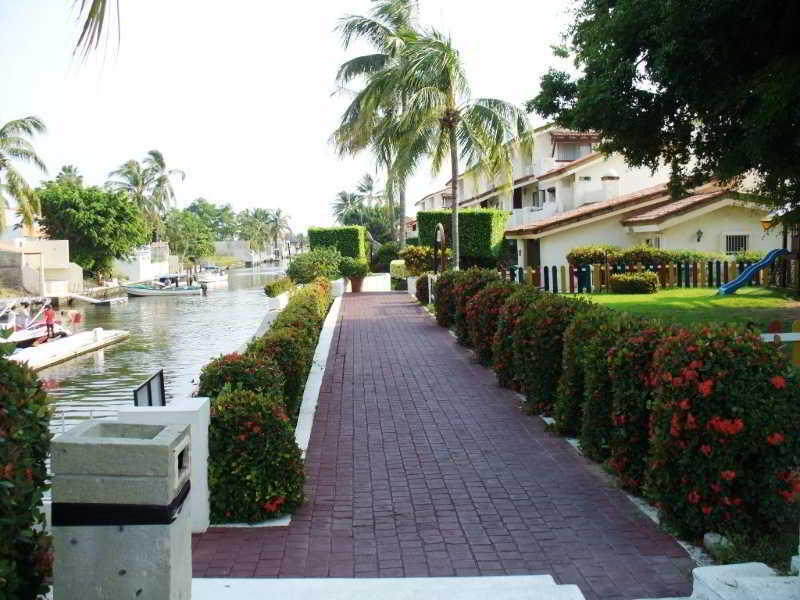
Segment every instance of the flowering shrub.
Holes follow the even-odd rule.
[[[697,327],[680,330],[666,338],[654,353],[652,381],[655,385],[655,401],[651,418],[651,458],[646,483],[646,492],[657,501],[663,521],[681,535],[695,539],[708,531],[757,537],[778,532],[786,528],[796,510],[794,504],[800,491],[796,460],[800,433],[797,409],[800,391],[796,377],[790,373],[784,356],[776,345],[763,343],[756,333],[725,326]]]
[[[517,285],[506,281],[494,281],[489,283],[469,300],[466,307],[466,322],[470,345],[475,351],[479,362],[486,366],[492,364],[492,348],[494,335],[497,330],[497,324],[502,306],[512,293],[517,290]]]
[[[592,304],[582,299],[569,299],[553,294],[547,293],[541,295],[521,316],[512,335],[513,359],[514,367],[521,378],[528,409],[533,412],[549,414],[552,410],[562,366],[562,353],[564,332],[578,312],[586,309]]]
[[[453,270],[449,270],[441,273],[434,284],[435,304],[435,313],[437,322],[440,326],[449,327],[454,323],[455,313],[455,301],[454,288],[462,272]]]
[[[331,246],[321,246],[310,251],[294,256],[287,267],[287,275],[296,283],[309,283],[319,276],[331,280],[339,278],[339,266],[342,256],[338,249]]]
[[[515,369],[513,346],[513,335],[519,321],[526,309],[540,297],[541,293],[538,289],[530,285],[520,285],[508,298],[498,312],[497,327],[492,342],[493,368],[495,372],[500,386],[513,388],[519,390],[521,386],[521,382]]]
[[[455,310],[454,319],[455,331],[458,342],[463,345],[469,345],[469,335],[466,308],[471,298],[488,284],[499,280],[499,276],[496,271],[485,269],[471,268],[465,270],[453,288],[453,293],[455,297]]]
[[[650,450],[649,433],[650,408],[654,396],[653,355],[657,347],[670,331],[663,325],[657,322],[640,321],[639,327],[618,338],[614,345],[608,352],[608,370],[612,385],[611,432],[609,439],[610,466],[619,477],[622,487],[636,493],[641,491]]]
[[[287,307],[278,315],[273,323],[272,328],[277,328],[289,326],[301,328],[314,327],[318,330],[323,322],[331,303],[331,284],[327,279],[318,278],[294,293]]]
[[[409,245],[402,249],[399,254],[400,258],[404,259],[405,266],[408,276],[418,276],[425,272],[434,271],[434,251],[432,247],[428,246],[413,246]],[[451,252],[449,248],[444,248],[445,254],[448,263],[451,256]],[[441,262],[441,254],[437,254],[437,259]]]
[[[213,523],[234,522],[259,522],[284,513],[290,513],[302,504],[305,476],[301,452],[295,442],[293,429],[278,395],[261,395],[247,390],[236,390],[226,387],[212,403],[209,433],[209,478],[211,519]]]
[[[658,291],[659,280],[657,274],[649,271],[619,274],[611,275],[609,279],[610,291],[617,294],[647,294],[654,293]]]
[[[401,259],[392,260],[390,264],[390,274],[391,278],[398,279],[405,279],[408,275],[405,264],[405,261]]]
[[[282,277],[275,280],[268,282],[264,287],[265,294],[270,297],[275,297],[290,290],[293,285],[291,280],[287,277]]]
[[[428,304],[430,300],[429,291],[429,283],[428,272],[421,274],[416,281],[416,287],[415,292],[417,300],[424,305]]]
[[[271,356],[232,353],[214,359],[203,367],[200,375],[198,392],[199,396],[215,398],[227,384],[234,389],[240,389],[263,394],[280,397],[283,391],[285,379],[276,361]]]
[[[593,306],[574,317],[564,334],[564,340],[562,360],[562,371],[558,384],[553,411],[556,430],[563,435],[576,436],[581,429],[582,416],[584,403],[585,375],[585,361],[584,356],[588,341],[613,314],[608,309],[598,306]]]
[[[49,423],[50,409],[45,391],[34,372],[25,366],[0,357],[0,592],[3,598],[33,599],[48,592],[45,580],[50,574],[51,564],[50,537],[44,529],[44,517],[41,509],[43,492],[48,488],[45,461],[49,453],[50,441]]]

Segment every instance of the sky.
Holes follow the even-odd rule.
[[[49,131],[34,139],[35,147],[48,166],[48,175],[25,169],[30,183],[53,177],[64,164],[76,165],[87,183],[101,185],[113,169],[132,158],[141,160],[150,148],[162,151],[169,167],[183,169],[187,179],[175,185],[179,208],[201,196],[217,204],[230,203],[236,211],[254,207],[281,208],[290,214],[293,231],[304,231],[308,226],[333,224],[330,205],[339,190],[352,190],[365,171],[376,174],[375,159],[368,153],[340,160],[329,141],[349,98],[335,94],[334,76],[340,63],[368,50],[358,46],[345,53],[334,29],[342,15],[368,13],[371,0],[307,0],[303,2],[264,0],[120,0],[120,36],[117,44],[116,20],[108,29],[110,40],[85,62],[71,53],[79,30],[73,0],[0,0],[0,123],[27,115],[42,117]],[[556,63],[549,46],[559,43],[569,20],[569,0],[420,0],[420,23],[450,34],[464,61],[474,97],[498,97],[520,105],[536,93],[540,76]],[[407,185],[407,211],[412,214],[414,201],[446,184],[450,172],[435,174],[425,164]]]

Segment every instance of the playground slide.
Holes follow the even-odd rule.
[[[767,256],[760,261],[751,265],[744,270],[737,278],[732,281],[722,285],[718,290],[717,295],[728,295],[732,294],[741,287],[749,282],[755,273],[761,269],[772,264],[778,257],[789,253],[786,249],[774,249],[767,254]]]

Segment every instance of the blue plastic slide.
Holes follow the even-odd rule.
[[[767,254],[767,256],[760,261],[751,265],[744,270],[737,278],[732,281],[722,285],[718,290],[717,295],[729,295],[735,293],[735,291],[750,281],[755,273],[761,269],[772,264],[778,257],[790,253],[785,249],[774,249]]]

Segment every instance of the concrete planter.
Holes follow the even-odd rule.
[[[351,284],[351,289],[353,293],[360,293],[362,289],[364,278],[358,278],[352,277],[354,278],[349,278],[350,286]]]
[[[282,293],[277,296],[268,298],[269,302],[269,310],[281,310],[287,306],[288,303],[289,291]]]
[[[416,297],[416,283],[419,277],[415,276],[410,276],[406,278],[407,280],[407,293],[413,297]]]

